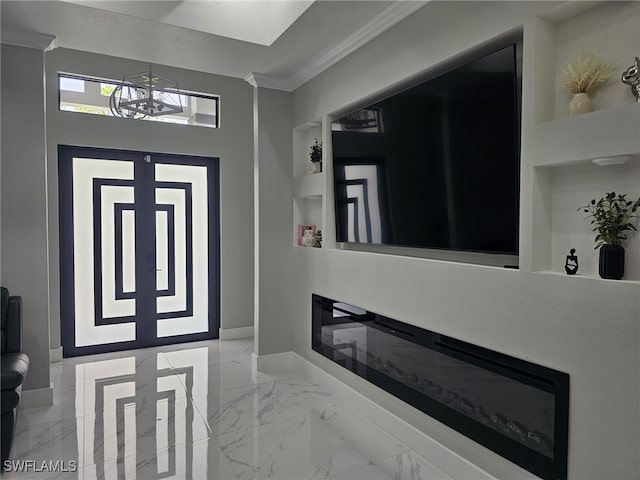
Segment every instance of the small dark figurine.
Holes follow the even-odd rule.
[[[567,275],[573,275],[577,273],[578,269],[578,258],[575,254],[576,250],[573,248],[570,249],[570,254],[566,256],[565,269]]]

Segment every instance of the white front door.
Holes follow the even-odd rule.
[[[219,252],[218,159],[68,147],[59,147],[60,197],[61,324],[64,355],[71,356],[217,337],[219,321]]]

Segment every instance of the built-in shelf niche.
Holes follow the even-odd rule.
[[[529,38],[535,38],[535,68],[536,72],[535,89],[535,122],[542,123],[568,117],[568,105],[572,95],[562,84],[562,71],[568,62],[574,60],[580,53],[589,52],[595,54],[604,62],[616,66],[616,72],[610,82],[589,93],[595,112],[634,102],[634,98],[629,87],[620,81],[621,72],[632,65],[640,44],[640,30],[638,26],[640,19],[640,2],[567,2],[538,20],[535,26],[535,35]]]
[[[311,174],[310,148],[316,141],[324,143],[322,123],[318,121],[309,121],[293,129],[293,164],[292,168],[293,182],[293,245],[298,247],[298,225],[315,225],[317,230],[323,230],[324,209],[326,182],[326,174],[322,172]],[[325,164],[325,155],[323,151],[323,164]]]
[[[621,165],[599,166],[586,159],[580,163],[538,167],[534,169],[535,180],[538,188],[543,196],[541,209],[543,213],[534,225],[538,242],[534,242],[533,253],[534,257],[533,270],[540,272],[565,274],[564,267],[566,256],[571,248],[575,248],[579,259],[579,277],[601,280],[598,275],[598,250],[595,250],[594,234],[586,213],[579,208],[594,199],[600,199],[606,192],[626,193],[629,199],[637,199],[640,195],[640,156],[636,155],[629,161]],[[640,282],[640,235],[636,232],[630,232],[629,239],[624,245],[626,252],[624,281]]]
[[[542,275],[561,276],[570,280],[571,281],[587,281],[606,282],[614,284],[629,285],[640,285],[640,280],[633,280],[623,279],[619,280],[603,279],[597,274],[587,274],[579,273],[570,276],[565,273],[567,272],[551,271],[538,271],[533,273],[536,275]]]
[[[316,195],[312,196],[293,198],[293,245],[298,246],[297,236],[298,234],[298,225],[315,225],[317,230],[322,230],[322,214],[323,207],[322,196]]]
[[[526,97],[529,115],[534,121],[523,129],[523,168],[532,170],[532,230],[530,239],[522,239],[531,242],[531,269],[538,274],[565,275],[564,264],[570,248],[576,248],[580,265],[578,275],[570,279],[601,281],[598,272],[598,251],[594,249],[594,234],[584,212],[577,210],[592,199],[601,197],[607,192],[627,193],[630,199],[640,196],[640,104],[636,103],[628,86],[620,82],[620,73],[632,63],[640,43],[640,2],[567,2],[525,26],[525,38],[534,48],[525,48],[525,61],[536,75],[529,78],[534,97]],[[568,118],[568,106],[571,96],[562,83],[562,71],[567,63],[583,52],[593,52],[604,62],[616,65],[617,70],[612,81],[589,94],[595,111]],[[634,233],[625,245],[626,253],[625,282],[640,282],[640,238]],[[621,165],[600,166],[593,163],[593,159],[612,157],[631,154],[632,159]]]
[[[293,181],[293,196],[298,198],[303,197],[323,196],[324,192],[326,180],[326,176],[324,172],[319,172],[321,173],[310,174],[300,177],[295,177]]]
[[[318,121],[311,121],[297,127],[293,131],[293,177],[296,178],[310,174],[311,169],[310,152],[311,146],[314,145],[316,139],[322,143],[322,123]]]

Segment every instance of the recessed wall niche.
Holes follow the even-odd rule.
[[[579,207],[588,203],[593,199],[600,199],[606,192],[626,193],[629,199],[636,200],[640,195],[640,160],[636,154],[629,162],[620,165],[600,166],[588,160],[577,164],[535,168],[536,179],[547,192],[547,213],[550,247],[546,255],[539,249],[536,265],[538,270],[560,273],[564,274],[564,262],[570,248],[575,248],[579,259],[578,277],[598,278],[598,250],[594,249],[595,245],[595,237],[589,219],[585,219],[586,214]],[[623,280],[640,282],[640,234],[630,231],[629,240],[623,244],[626,251],[625,274]]]

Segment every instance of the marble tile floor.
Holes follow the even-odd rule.
[[[251,367],[252,340],[210,341],[67,359],[50,367],[55,399],[53,406],[20,410],[11,460],[32,460],[29,472],[3,472],[2,479],[188,479],[361,480],[431,480],[451,478],[433,464],[361,416],[350,406],[343,404],[329,392],[295,370],[254,371]]]

